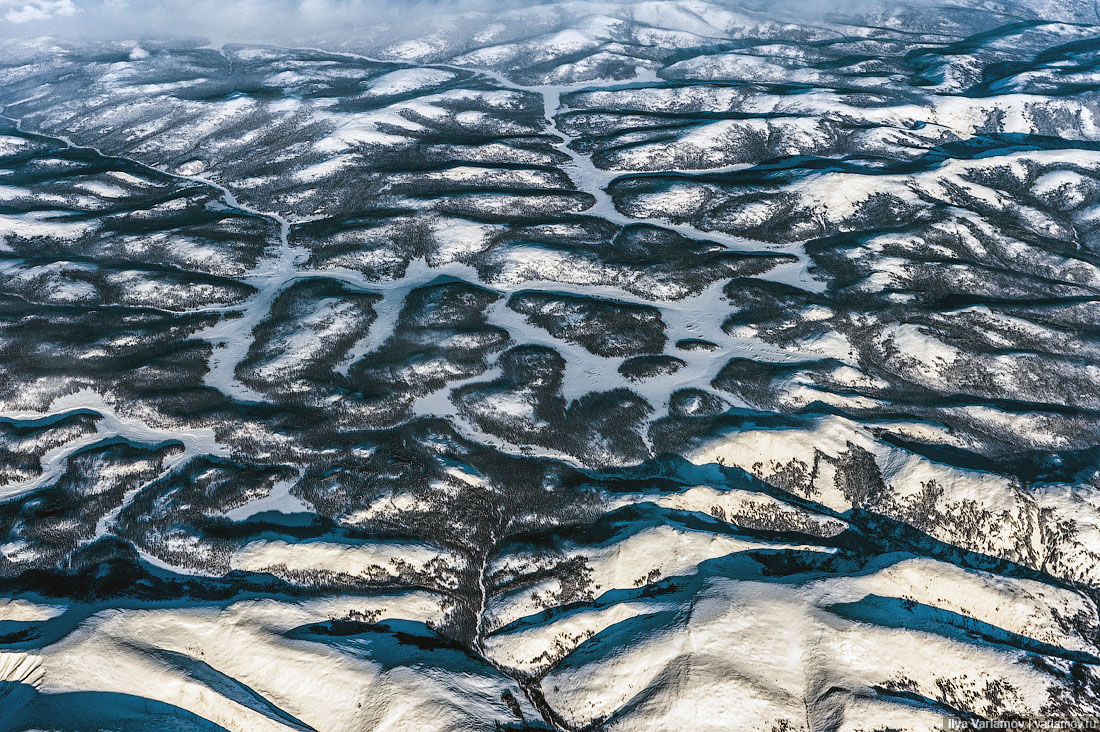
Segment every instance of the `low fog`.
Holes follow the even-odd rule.
[[[216,43],[322,39],[351,42],[393,34],[402,36],[438,32],[460,35],[495,21],[494,16],[507,9],[555,6],[573,15],[605,14],[622,16],[624,6],[635,4],[663,4],[658,0],[641,0],[621,2],[535,2],[525,0],[0,0],[0,37],[19,38],[46,36],[65,39],[80,38],[110,40],[183,37],[208,39]],[[831,20],[939,5],[936,0],[861,0],[838,5],[824,0],[713,0],[709,4],[747,11],[765,19],[806,22],[807,16]]]
[[[202,37],[217,41],[273,41],[322,36],[349,39],[368,28],[375,30],[396,23],[406,26],[428,18],[508,7],[519,3],[490,0],[435,1],[351,0],[116,0],[0,0],[0,34],[6,37],[51,36],[61,38],[110,39],[172,37]]]

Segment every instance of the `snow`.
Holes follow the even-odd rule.
[[[275,573],[320,571],[353,576],[368,576],[377,571],[396,573],[395,567],[399,563],[406,563],[420,569],[440,556],[439,552],[425,545],[402,543],[372,542],[354,545],[346,545],[318,541],[290,543],[283,541],[252,541],[237,551],[230,560],[230,566],[234,569],[256,572],[270,572]]]
[[[366,90],[373,95],[382,96],[389,96],[410,93],[437,86],[455,78],[455,73],[446,70],[425,68],[410,68],[391,72],[372,79],[366,86]]]
[[[834,518],[815,514],[770,496],[734,488],[723,490],[704,485],[690,487],[683,492],[661,496],[655,499],[648,496],[625,496],[618,500],[624,503],[631,502],[652,501],[662,507],[704,513],[736,523],[752,526],[755,520],[776,521],[777,525],[791,525],[798,531],[828,537],[835,536],[847,528],[847,523]]]
[[[15,622],[38,622],[48,620],[61,614],[64,610],[64,606],[39,604],[20,598],[1,598],[0,603],[0,621]],[[4,677],[1,673],[0,678]]]
[[[439,601],[424,592],[393,596],[333,597],[299,603],[281,603],[268,600],[246,601],[219,608],[104,610],[93,614],[62,641],[51,646],[29,661],[41,667],[41,690],[47,703],[56,693],[74,690],[94,690],[137,695],[183,708],[231,730],[286,730],[291,717],[314,729],[351,732],[365,723],[377,729],[492,729],[492,718],[499,713],[499,696],[512,682],[499,676],[458,672],[422,675],[403,665],[381,646],[376,658],[370,643],[341,644],[289,639],[282,634],[301,626],[375,609],[385,617],[431,620],[440,617]],[[5,668],[29,663],[26,654],[4,654]],[[120,724],[107,717],[107,729]],[[5,669],[6,678],[17,674]]]
[[[44,237],[73,240],[80,238],[92,230],[95,225],[93,222],[65,222],[56,217],[61,212],[51,211],[38,211],[19,215],[0,214],[0,240],[6,239],[11,236],[16,236],[25,238]]]
[[[35,479],[0,486],[0,501],[29,493],[56,480],[64,471],[68,457],[83,448],[109,437],[118,436],[139,444],[158,444],[168,442],[180,442],[184,449],[166,462],[165,469],[194,455],[201,454],[224,456],[228,451],[217,441],[212,428],[175,429],[166,427],[151,427],[134,417],[120,415],[112,404],[100,393],[89,389],[83,389],[51,401],[45,414],[28,412],[2,412],[3,417],[17,420],[38,419],[44,416],[60,415],[78,410],[88,409],[102,416],[96,423],[96,432],[70,441],[47,452],[41,458],[43,473]],[[97,535],[102,535],[108,528],[102,521]]]
[[[808,698],[817,698],[827,689],[861,689],[909,679],[918,694],[944,683],[977,690],[985,683],[974,668],[991,668],[1018,688],[1017,709],[1037,709],[1042,699],[1041,683],[1027,665],[1016,662],[1020,652],[916,630],[887,628],[844,619],[828,610],[835,601],[856,601],[883,592],[887,598],[925,580],[941,600],[952,586],[968,612],[1012,600],[1012,585],[992,585],[980,575],[967,574],[940,562],[925,560],[924,568],[904,563],[861,577],[824,579],[810,584],[745,581],[715,577],[699,588],[690,612],[665,612],[660,601],[646,603],[653,620],[635,628],[634,642],[616,654],[589,654],[550,673],[541,684],[549,699],[572,724],[580,725],[624,709],[609,728],[626,730],[644,724],[646,729],[728,730],[731,725],[805,721]],[[835,708],[853,721],[878,726],[885,720],[900,720],[904,729],[924,729],[923,720],[939,726],[941,715],[924,716],[902,700],[878,695],[873,702],[854,699]],[[635,606],[618,611],[639,619],[647,617]],[[890,587],[883,586],[889,576],[903,580]],[[1004,608],[1004,617],[1012,614],[1011,604]],[[911,574],[923,568],[922,577]],[[977,588],[985,594],[970,595]]]
[[[708,388],[732,356],[779,365],[836,357],[839,366],[794,368],[766,395],[779,414],[737,409],[714,422],[694,412],[690,462],[623,490],[595,491],[605,522],[594,540],[580,524],[563,531],[546,516],[547,548],[513,551],[470,530],[471,550],[443,549],[430,541],[363,538],[365,528],[434,508],[420,493],[394,489],[345,513],[320,539],[265,532],[234,551],[231,566],[297,582],[297,598],[144,602],[134,597],[89,606],[36,598],[0,599],[0,621],[42,623],[49,634],[32,654],[0,652],[0,680],[32,680],[44,690],[32,711],[63,715],[65,690],[121,692],[187,709],[229,730],[312,729],[494,729],[515,721],[499,700],[506,689],[531,721],[541,716],[507,673],[522,671],[570,726],[633,730],[932,728],[943,720],[888,690],[994,715],[987,678],[1010,684],[1009,702],[1036,714],[1060,677],[1026,661],[1028,643],[1054,644],[1067,653],[1095,654],[1096,609],[1086,596],[1056,582],[985,572],[903,552],[835,555],[838,536],[862,531],[859,506],[950,545],[1089,586],[1097,582],[1100,508],[1088,474],[1048,477],[1029,481],[941,462],[892,444],[899,438],[975,451],[984,435],[1053,452],[1091,444],[1091,417],[1036,410],[1023,414],[998,405],[1005,394],[1037,399],[1054,384],[1074,411],[1095,412],[1097,397],[1063,387],[1100,381],[1092,349],[1066,324],[1051,325],[992,306],[946,310],[920,299],[920,267],[965,247],[977,263],[1045,279],[1083,302],[1100,279],[1088,256],[1099,153],[1082,150],[1001,150],[888,176],[880,169],[988,132],[993,112],[1004,112],[997,133],[1091,140],[1099,135],[1089,100],[1024,91],[1054,76],[1037,71],[1011,77],[998,95],[961,94],[990,54],[1036,53],[992,39],[928,72],[932,87],[881,76],[877,63],[815,68],[834,51],[806,39],[840,38],[853,54],[894,56],[959,40],[874,28],[774,23],[780,9],[740,12],[699,0],[632,3],[564,3],[529,10],[447,15],[461,42],[450,31],[386,30],[347,43],[413,62],[378,68],[368,56],[275,48],[202,48],[213,63],[158,81],[159,65],[181,51],[123,43],[88,72],[93,91],[50,105],[32,77],[71,63],[72,51],[8,71],[31,126],[55,128],[175,172],[182,185],[212,185],[217,208],[261,218],[279,230],[264,258],[248,272],[218,247],[177,230],[121,237],[111,254],[140,259],[159,246],[177,253],[172,266],[203,266],[241,277],[256,293],[237,304],[211,285],[171,286],[148,274],[111,273],[98,289],[72,264],[27,265],[10,258],[0,272],[11,288],[40,284],[49,302],[92,302],[113,287],[120,303],[184,308],[188,295],[210,301],[194,311],[227,316],[197,335],[214,346],[204,382],[237,401],[221,435],[87,389],[31,413],[11,407],[3,416],[24,421],[89,409],[101,416],[96,431],[46,452],[41,476],[0,487],[4,500],[20,499],[54,480],[73,452],[112,435],[147,444],[183,443],[165,466],[251,441],[250,461],[291,461],[300,476],[313,459],[367,460],[376,447],[303,449],[293,432],[261,423],[270,395],[247,388],[236,376],[277,296],[301,278],[323,276],[381,297],[371,329],[339,297],[323,301],[270,343],[255,371],[266,379],[287,376],[352,332],[357,339],[334,370],[345,376],[393,334],[409,291],[445,276],[480,284],[500,297],[483,315],[516,343],[551,347],[565,359],[561,396],[567,401],[625,385],[663,417],[678,388]],[[662,227],[733,252],[758,252],[765,244],[701,228],[721,206],[735,225],[765,227],[777,217],[815,222],[766,248],[798,257],[760,277],[818,294],[782,317],[805,328],[793,343],[765,342],[765,325],[723,328],[737,304],[718,281],[699,293],[593,255],[505,239],[506,226],[474,219],[552,206],[558,235],[581,217]],[[669,337],[714,340],[713,350],[665,350],[685,362],[675,374],[626,383],[619,358],[600,358],[533,325],[506,305],[518,287],[657,305]],[[372,195],[365,207],[407,207],[399,222],[347,230],[336,253],[312,269],[292,227],[307,220],[358,216],[342,206],[344,173],[372,157],[416,150],[430,167],[385,176],[389,185],[523,189],[523,195],[478,192],[462,198],[477,214],[440,213],[454,200]],[[411,415],[444,418],[465,440],[463,461],[498,452],[557,461],[584,480],[623,477],[553,451],[488,435],[458,416],[451,390],[501,376],[499,362],[471,377],[441,357],[411,364],[409,373],[453,378],[443,389],[409,400]],[[76,241],[93,230],[71,210],[97,211],[154,181],[117,171],[34,195],[37,210],[0,217],[3,234]],[[734,174],[760,161],[742,159],[745,135],[768,140],[767,155],[849,156],[832,136],[857,126],[845,172],[807,172],[735,205],[721,176],[691,182],[692,170]],[[383,628],[447,628],[455,613],[486,608],[468,653],[407,643]],[[835,277],[795,239],[851,231],[850,265],[867,268],[840,298]],[[212,101],[189,98],[220,72],[220,57],[254,66],[278,99],[242,92]],[[375,416],[347,396],[355,385],[336,377],[332,395],[297,385],[313,411],[340,410],[337,430],[376,430]],[[494,472],[451,465],[428,481],[431,496],[499,496]],[[911,230],[879,235],[852,221],[876,194],[888,194],[922,222]],[[616,207],[607,189],[622,173],[646,170],[680,174],[685,182]],[[411,568],[444,590],[341,597],[321,582],[393,581]],[[225,516],[235,522],[271,512],[310,513],[289,479]],[[585,568],[577,580],[548,570],[534,585],[488,589],[494,573],[568,560]],[[938,396],[970,388],[979,403],[891,405],[891,378]],[[531,393],[522,389],[486,398],[484,411],[534,421]],[[993,353],[977,353],[928,324],[953,320],[973,325]],[[576,111],[624,145],[595,161]],[[309,623],[370,617],[350,635],[308,635]],[[978,289],[977,265],[946,261],[934,270]],[[59,376],[23,384],[18,405],[67,384]],[[418,239],[412,262],[388,244],[413,222]],[[862,496],[843,471],[852,455],[867,461]],[[690,120],[649,136],[647,112]],[[94,360],[136,339],[125,334],[79,355]],[[308,92],[335,79],[354,90],[341,100]],[[188,204],[179,198],[131,216],[178,215]],[[126,729],[122,707],[91,720],[104,729]],[[0,543],[3,556],[34,558],[31,543]],[[175,548],[209,552],[196,535],[167,537]],[[954,375],[973,363],[989,378],[975,387]],[[858,338],[872,339],[883,360],[868,367]],[[1018,232],[1002,237],[987,211],[1000,211]],[[22,138],[0,137],[0,152],[26,153]],[[795,94],[764,85],[769,82],[818,84]],[[636,76],[615,84],[599,77],[605,67]],[[933,245],[923,236],[954,231],[958,243]],[[30,190],[11,184],[0,195],[18,204]],[[1081,38],[1088,29],[1049,27],[1049,33]],[[572,186],[585,200],[541,195]],[[111,533],[116,510],[98,523],[96,537]],[[463,143],[492,126],[497,142]],[[182,572],[142,553],[145,568]],[[1041,305],[1053,322],[1069,305]],[[457,334],[440,344],[463,347],[473,338]],[[541,95],[543,119],[525,112]],[[817,402],[849,414],[822,416]],[[67,163],[44,160],[59,176]]]
[[[1032,185],[1032,194],[1041,198],[1057,195],[1065,196],[1063,207],[1067,209],[1074,208],[1088,202],[1097,189],[1096,180],[1071,170],[1055,170],[1046,173],[1036,178]]]
[[[409,138],[394,134],[381,132],[377,128],[380,123],[411,131],[422,130],[423,126],[391,111],[379,111],[343,119],[336,131],[314,144],[316,151],[327,154],[338,153],[352,148],[357,144],[372,144],[390,146],[406,142]]]

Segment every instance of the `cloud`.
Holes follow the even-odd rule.
[[[60,41],[200,41],[216,46],[229,43],[260,43],[329,48],[377,48],[411,38],[445,36],[451,39],[469,38],[503,10],[557,2],[559,0],[0,0],[0,44],[6,38],[51,38]]]
[[[56,17],[62,17],[76,14],[79,10],[71,0],[33,0],[29,2],[4,0],[0,0],[0,8],[7,7],[2,18],[8,23],[17,24],[51,20]]]
[[[356,28],[371,29],[402,19],[429,19],[434,15],[476,9],[486,11],[517,3],[488,0],[0,0],[0,35],[47,35],[59,37],[124,38],[139,36],[200,36],[221,40],[262,40],[328,34],[352,34]]]
[[[354,45],[392,35],[409,38],[414,32],[463,34],[505,9],[553,3],[557,0],[0,0],[0,36],[113,39],[188,37],[208,39],[215,43],[337,40]],[[709,0],[713,5],[738,8],[785,22],[850,21],[866,16],[947,5],[959,7],[984,5],[984,0]],[[634,0],[607,3],[591,1],[591,13],[606,12],[615,5],[629,6]],[[1075,0],[1028,0],[1023,4],[1050,7],[1073,4]],[[583,13],[586,3],[563,3],[570,13]]]

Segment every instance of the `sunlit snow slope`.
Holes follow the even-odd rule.
[[[669,0],[648,2],[567,2],[496,12],[456,12],[400,27],[364,25],[355,42],[305,38],[296,47],[153,40],[117,42],[3,41],[0,54],[0,731],[550,730],[811,732],[938,729],[945,719],[1100,715],[1100,16],[1082,2],[916,4],[897,11]]]

